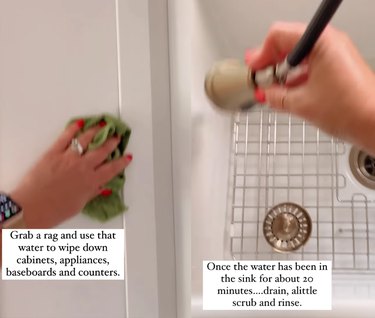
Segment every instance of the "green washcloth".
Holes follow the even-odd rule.
[[[88,148],[88,151],[93,150],[99,147],[108,139],[116,134],[122,138],[117,148],[108,157],[107,161],[115,160],[123,155],[127,146],[131,134],[131,130],[126,123],[115,117],[109,114],[105,114],[101,115],[83,118],[79,118],[84,120],[85,124],[81,132],[83,132],[97,125],[102,121],[106,121],[106,125],[97,133]],[[125,181],[125,175],[123,171],[102,188],[111,189],[113,193],[107,197],[99,195],[86,204],[82,212],[93,218],[98,220],[104,222],[122,213],[128,209],[124,204],[121,194],[122,194]],[[77,120],[77,118],[70,120],[69,124]]]

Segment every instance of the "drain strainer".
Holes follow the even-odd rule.
[[[268,243],[278,252],[290,252],[296,250],[305,244],[310,237],[312,225],[311,219],[307,211],[297,204],[291,203],[282,203],[272,208],[266,215],[263,226],[263,233]]]
[[[375,158],[360,150],[354,147],[353,147],[350,153],[349,161],[351,170],[356,180],[366,187],[371,189],[375,189]]]

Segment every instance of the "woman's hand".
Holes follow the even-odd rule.
[[[323,33],[310,55],[304,64],[308,72],[284,86],[274,86],[265,90],[265,102],[275,109],[290,112],[307,120],[331,134],[356,144],[371,153],[375,155],[375,77],[373,72],[364,61],[348,37],[343,33],[328,27]],[[306,25],[295,23],[277,23],[270,29],[262,48],[249,52],[246,60],[250,67],[256,70],[281,62],[294,47],[306,29]],[[262,96],[262,92],[257,92],[256,96]]]
[[[128,155],[109,163],[105,163],[106,158],[117,146],[120,141],[119,137],[109,139],[100,148],[86,153],[81,156],[70,148],[71,141],[84,125],[83,120],[79,120],[68,127],[54,144],[36,164],[24,179],[22,183],[10,194],[13,199],[21,205],[24,211],[24,220],[27,228],[47,228],[55,226],[78,213],[88,201],[101,193],[105,194],[107,191],[100,188],[124,169],[132,161],[132,156]],[[77,138],[84,149],[87,149],[90,142],[101,127],[97,126],[88,130]]]

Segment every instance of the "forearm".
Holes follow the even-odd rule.
[[[48,215],[44,214],[40,215],[40,211],[44,211],[44,207],[38,207],[33,198],[29,195],[28,191],[24,191],[22,186],[21,186],[11,192],[11,197],[21,206],[23,210],[23,214],[22,221],[17,224],[18,228],[24,228],[22,229],[28,228],[32,229],[33,228],[46,228],[51,227],[55,224],[44,224],[48,223],[49,219]]]

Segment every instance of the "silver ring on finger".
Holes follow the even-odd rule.
[[[71,146],[70,144],[71,149],[75,152],[81,157],[84,152],[84,150],[82,146],[77,138],[73,138],[71,142]]]

